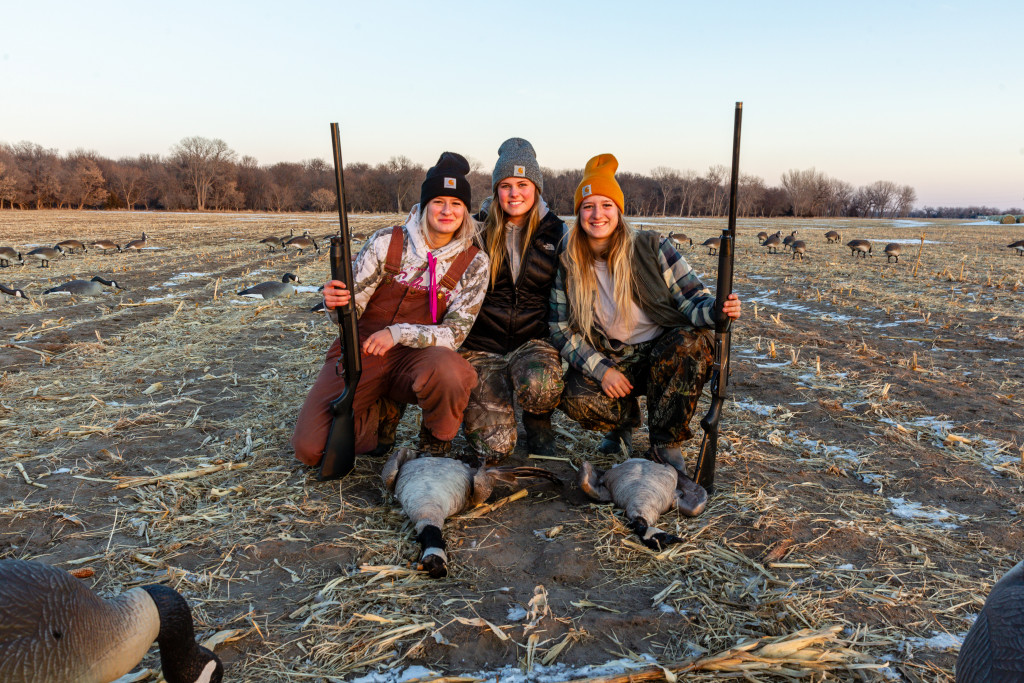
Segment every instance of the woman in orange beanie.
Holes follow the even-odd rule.
[[[632,452],[632,430],[642,422],[637,397],[646,394],[650,440],[649,458],[671,464],[683,477],[688,475],[680,444],[693,436],[689,426],[704,384],[709,379],[713,360],[713,298],[668,238],[655,232],[634,230],[624,218],[624,196],[614,174],[619,162],[609,153],[590,158],[575,194],[576,221],[570,229],[551,297],[551,331],[553,343],[570,366],[560,407],[585,428],[608,432],[600,447],[603,452]],[[693,515],[701,513],[707,501],[706,491],[690,482],[682,512]],[[725,313],[733,319],[740,318],[741,303],[733,293],[725,304]]]

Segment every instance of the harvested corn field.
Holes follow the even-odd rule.
[[[310,309],[329,270],[326,253],[271,250],[260,239],[309,232],[317,241],[337,228],[335,215],[178,214],[0,211],[0,243],[22,253],[65,240],[148,240],[136,253],[88,253],[0,268],[0,284],[23,290],[31,299],[0,297],[0,558],[33,559],[89,574],[88,583],[104,594],[161,581],[181,591],[192,605],[200,637],[215,647],[233,681],[392,680],[401,672],[421,680],[449,677],[572,680],[632,675],[634,680],[686,679],[951,681],[957,648],[995,580],[1021,559],[1024,488],[1024,259],[1005,246],[1024,237],[1018,226],[958,221],[739,220],[735,289],[744,301],[744,317],[734,326],[731,395],[723,419],[716,492],[703,515],[690,519],[669,511],[659,525],[686,540],[658,554],[639,543],[615,508],[591,501],[575,485],[575,468],[583,457],[604,468],[614,463],[595,451],[599,439],[556,413],[559,457],[533,459],[520,446],[513,463],[548,467],[567,485],[533,484],[522,498],[507,490],[446,524],[451,575],[436,581],[415,570],[419,550],[402,510],[380,482],[383,459],[363,457],[350,477],[325,484],[292,458],[288,441],[297,411],[337,330]],[[636,226],[689,235],[695,245],[719,235],[725,221],[637,218]],[[291,296],[271,300],[238,296],[238,290],[288,274],[299,276]],[[767,253],[754,236],[761,230],[804,241],[806,259]],[[93,296],[42,292],[68,281],[98,276],[124,286]],[[717,257],[689,244],[681,249],[707,285],[714,286]],[[352,216],[352,230],[360,238],[401,221],[400,216]],[[411,408],[400,425],[398,445],[416,445],[418,412]],[[887,263],[883,250],[890,243],[902,244],[900,260]],[[157,680],[155,648],[144,662],[153,670],[135,680]],[[874,249],[862,256],[844,244],[867,239]],[[830,245],[824,235],[832,229],[843,237]],[[642,429],[633,451],[647,449]]]

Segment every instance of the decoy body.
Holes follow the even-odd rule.
[[[1007,248],[1016,249],[1018,256],[1024,256],[1024,240],[1019,240],[1008,245],[1007,244]]]
[[[6,286],[0,283],[0,292],[12,296],[16,298],[23,298],[27,300],[29,299],[28,295],[24,291],[20,289],[13,289]]]
[[[993,588],[975,622],[970,629],[960,649],[955,669],[957,683],[1018,683],[1024,680],[1024,561],[1008,572]]]
[[[245,289],[238,292],[239,295],[261,295],[264,299],[268,299],[289,296],[295,291],[292,282],[301,284],[299,278],[295,275],[291,273],[286,273],[280,282],[271,281],[261,283]]]
[[[59,242],[55,246],[59,247],[66,252],[73,253],[77,250],[81,250],[85,254],[87,251],[86,245],[80,241],[72,239]]]
[[[498,483],[513,485],[521,478],[544,478],[556,483],[561,483],[553,474],[544,469],[532,467],[473,467],[459,460],[441,457],[419,457],[414,449],[400,448],[392,454],[382,469],[382,478],[386,487],[395,493],[407,515],[413,523],[417,539],[423,549],[420,562],[432,578],[441,578],[447,575],[447,557],[442,532],[445,519],[461,511],[484,502]]]
[[[18,261],[20,265],[24,265],[24,260],[21,253],[10,247],[0,247],[0,267],[8,267],[11,265],[11,261]]]
[[[825,233],[825,237],[828,243],[837,243],[841,241],[841,234],[834,230],[832,230]]]
[[[768,236],[768,233],[765,231],[760,231],[757,235],[757,239],[759,243],[763,242]]]
[[[111,250],[115,250],[120,253],[122,250],[121,246],[109,240],[99,240],[92,243],[93,246],[101,250],[105,254]]]
[[[788,249],[796,239],[795,235],[797,234],[795,229],[792,233],[783,239],[783,246]]]
[[[865,258],[872,252],[872,245],[868,240],[858,239],[853,239],[845,245],[851,248],[851,255],[854,256],[858,254]]]
[[[782,245],[781,233],[778,232],[773,235],[767,236],[761,244],[761,246],[767,247],[769,253],[778,253],[778,248],[781,243]]]
[[[631,458],[603,472],[585,460],[581,463],[578,480],[579,487],[590,497],[601,502],[613,502],[625,511],[629,526],[650,549],[660,550],[669,545],[681,542],[681,538],[658,529],[654,526],[661,514],[675,507],[688,516],[696,516],[704,510],[707,500],[707,495],[704,489],[685,476],[680,476],[673,466],[639,458]]]
[[[268,252],[274,252],[277,247],[284,247],[286,241],[294,236],[294,229],[290,227],[290,232],[288,236],[269,236],[260,240],[260,244],[265,244],[268,248]]]
[[[306,231],[303,236],[298,237],[294,237],[286,241],[283,246],[285,248],[295,248],[301,256],[305,249],[315,249],[319,255],[321,249],[318,243],[312,238],[308,236],[308,231]]]
[[[37,260],[41,263],[39,267],[49,267],[49,261],[60,257],[64,257],[64,253],[62,249],[58,247],[42,247],[31,250],[26,256]]]
[[[897,243],[888,243],[884,249],[884,252],[887,257],[887,263],[891,262],[891,258],[895,258],[897,263],[899,262],[899,256],[901,255],[902,249],[901,245]]]
[[[0,682],[23,683],[50,681],[73,681],[81,683],[105,683],[119,678],[137,665],[156,639],[159,645],[164,677],[168,683],[219,683],[223,676],[223,665],[214,653],[196,644],[189,605],[177,592],[167,586],[155,585],[133,588],[107,601],[93,593],[84,583],[67,572],[42,563],[8,559],[0,561]]]
[[[670,234],[669,238],[676,243],[681,246],[684,244],[688,244],[692,249],[693,243],[693,239],[683,233],[678,232]]]
[[[82,280],[73,280],[45,291],[44,294],[48,294],[58,292],[67,292],[74,295],[85,296],[97,296],[102,294],[107,291],[104,286],[116,289],[124,289],[116,281],[105,279],[99,276],[95,276],[90,281]]]
[[[708,250],[709,255],[715,254],[719,248],[721,242],[721,238],[716,237],[712,237],[704,241],[701,245],[708,247],[709,251]]]
[[[122,251],[134,251],[138,252],[145,248],[146,248],[148,239],[146,234],[144,231],[141,238],[129,241],[122,249]]]
[[[795,240],[789,245],[792,251],[794,260],[798,255],[802,261],[805,255],[806,247],[806,243],[802,240]]]

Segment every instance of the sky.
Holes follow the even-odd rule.
[[[239,156],[253,156],[262,164],[332,157],[329,122],[340,124],[344,161],[375,164],[401,154],[427,167],[445,150],[457,151],[490,171],[502,140],[518,135],[533,143],[541,166],[554,169],[579,168],[598,153],[615,153],[621,170],[647,173],[659,165],[702,174],[713,165],[730,166],[734,104],[743,101],[740,170],[776,186],[787,170],[812,168],[858,187],[883,179],[916,188],[919,206],[1024,207],[1024,58],[1020,39],[1024,2],[959,2],[789,2],[499,1],[228,2],[215,0],[150,3],[102,0],[65,2],[1,0],[5,29],[0,36],[0,143],[33,142],[65,153],[81,148],[111,158],[168,153],[184,137],[222,138]]]

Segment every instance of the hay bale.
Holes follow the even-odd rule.
[[[1017,217],[1011,214],[1006,214],[998,221],[1002,224],[1014,224],[1018,222]]]

